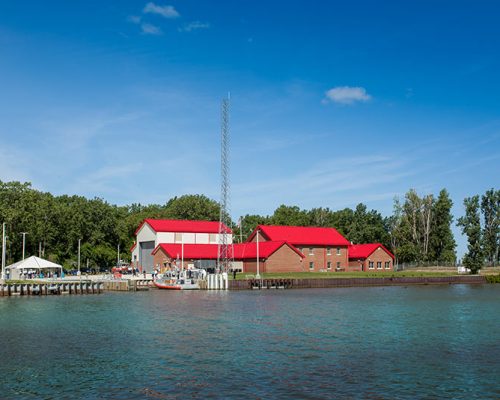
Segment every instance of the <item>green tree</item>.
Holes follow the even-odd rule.
[[[296,206],[292,206],[280,205],[274,212],[270,219],[272,224],[276,225],[297,226],[306,226],[310,225],[310,219],[307,211],[303,210]]]
[[[492,266],[497,266],[499,259],[500,237],[500,190],[489,189],[481,198],[481,209],[483,216],[484,226],[482,234],[483,240],[483,250],[488,264]]]
[[[220,210],[219,203],[203,195],[186,195],[179,197],[175,197],[168,201],[165,208],[165,217],[171,219],[201,220],[218,221],[220,217]]]
[[[354,218],[354,211],[349,208],[344,208],[344,209],[332,212],[331,221],[329,226],[337,229],[340,233],[346,237],[349,237],[351,228],[353,224]]]
[[[456,258],[455,250],[456,244],[451,228],[453,217],[451,213],[451,210],[453,203],[446,189],[442,189],[432,209],[432,227],[429,242],[429,259],[439,261],[454,262]]]
[[[356,206],[353,216],[353,220],[348,235],[348,239],[354,243],[381,243],[389,247],[390,238],[382,217],[381,214],[374,210],[367,211],[367,206],[361,203]]]
[[[234,232],[237,238],[242,237],[244,242],[248,237],[258,225],[266,225],[270,224],[270,220],[268,216],[254,215],[250,215],[248,214],[241,218],[241,235],[240,234],[240,229],[238,226]]]
[[[479,202],[479,196],[477,195],[470,198],[464,199],[465,215],[458,219],[458,226],[462,228],[462,233],[466,235],[468,240],[468,251],[465,255],[463,261],[464,265],[469,268],[474,275],[480,270],[483,265],[483,259],[481,231],[481,226]]]
[[[324,208],[320,207],[311,209],[308,213],[308,218],[309,222],[312,226],[323,227],[329,227],[333,226],[333,212],[328,208]]]
[[[420,197],[414,189],[410,189],[405,196],[405,200],[403,204],[395,200],[395,210],[398,214],[388,222],[392,225],[390,228],[392,237],[391,242],[393,245],[397,243],[395,253],[399,260],[403,262],[421,261],[429,259],[429,249],[432,226],[432,212],[434,201],[432,194]]]

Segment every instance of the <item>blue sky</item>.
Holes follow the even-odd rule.
[[[4,1],[0,2],[0,180],[31,181],[35,188],[57,194],[80,194],[89,197],[98,196],[117,204],[164,202],[173,196],[200,192],[219,200],[220,101],[231,91],[232,217],[250,213],[268,214],[281,204],[339,209],[363,202],[389,216],[395,197],[414,187],[420,194],[437,193],[446,186],[455,202],[454,215],[461,216],[463,198],[499,186],[500,164],[500,3],[493,1],[349,1],[154,1]],[[458,238],[460,255],[465,249],[464,238]]]

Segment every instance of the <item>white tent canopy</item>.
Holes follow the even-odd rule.
[[[6,273],[8,273],[10,279],[19,279],[22,273],[24,278],[29,273],[33,273],[38,274],[41,272],[53,272],[51,273],[57,272],[59,277],[61,276],[62,270],[62,266],[58,264],[52,262],[35,256],[32,256],[23,260],[10,265],[6,267]]]

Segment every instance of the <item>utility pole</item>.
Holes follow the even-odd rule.
[[[25,237],[27,233],[28,232],[23,232],[21,233],[23,237],[22,254],[22,260],[26,259],[25,258]]]
[[[2,261],[1,265],[2,269],[1,270],[1,275],[0,277],[3,281],[5,278],[5,258],[6,250],[5,252],[6,246],[5,240],[6,242],[5,235],[6,224],[5,221],[2,225]]]

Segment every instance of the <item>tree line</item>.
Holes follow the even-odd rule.
[[[100,198],[88,199],[81,196],[57,196],[36,190],[28,183],[0,181],[0,222],[5,222],[8,234],[7,247],[7,264],[20,260],[22,255],[22,232],[26,233],[26,255],[39,255],[72,269],[76,265],[78,245],[80,239],[82,267],[88,263],[93,268],[108,268],[117,262],[119,247],[122,259],[129,260],[130,254],[129,249],[133,242],[135,230],[144,218],[202,220],[219,221],[219,203],[203,195],[186,195],[172,198],[162,205],[156,204],[147,205],[135,204],[123,206],[112,205]],[[295,206],[281,205],[270,215],[247,214],[231,224],[236,240],[245,240],[258,224],[334,227],[352,243],[380,242],[394,253],[398,262],[433,261],[452,262],[456,260],[456,244],[451,228],[454,222],[451,210],[453,204],[448,192],[443,188],[436,198],[431,194],[421,196],[414,190],[409,190],[402,199],[395,198],[393,214],[387,217],[361,203],[353,209],[349,208],[334,210],[322,207],[306,210]],[[483,264],[498,265],[499,249],[500,190],[491,189],[483,195],[465,199],[465,215],[457,220],[469,242],[468,252],[464,258],[464,263],[475,271]]]

